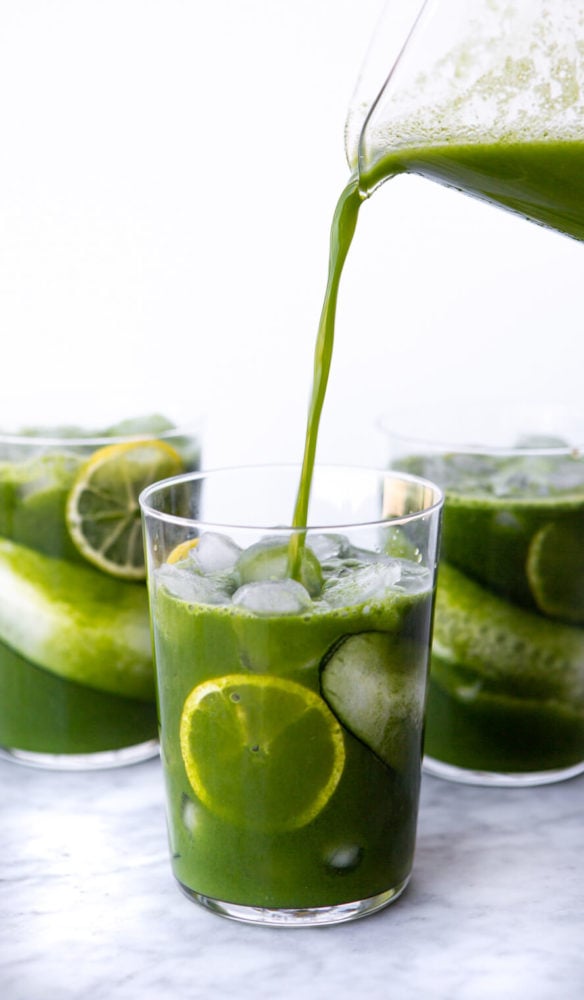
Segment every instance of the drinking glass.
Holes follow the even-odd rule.
[[[300,471],[296,466],[264,466],[191,474],[152,485],[141,494],[155,655],[162,759],[166,782],[170,850],[175,878],[188,897],[225,916],[253,923],[289,925],[329,924],[366,915],[390,903],[404,890],[412,869],[419,793],[424,705],[442,496],[439,489],[423,479],[376,470],[324,467],[316,468],[307,529],[289,528]]]
[[[138,494],[153,478],[198,468],[201,447],[195,430],[179,430],[161,417],[125,420],[98,434],[72,427],[36,428],[0,434],[0,753],[14,761],[48,768],[77,769],[115,766],[144,759],[158,753],[156,716],[143,549]]]
[[[446,493],[427,715],[425,766],[430,773],[462,782],[501,785],[532,785],[558,781],[584,772],[584,453],[584,419],[560,407],[483,405],[436,408],[432,418],[432,440],[428,436],[428,422],[402,413],[382,421],[388,435],[391,467],[432,477]]]

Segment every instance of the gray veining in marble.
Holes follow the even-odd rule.
[[[584,997],[583,917],[584,905],[584,778],[533,789],[478,789],[424,777],[414,878],[403,898],[377,916],[332,928],[284,930],[245,926],[211,914],[185,898],[176,888],[169,870],[164,820],[162,779],[158,760],[115,771],[80,774],[43,772],[0,761],[2,808],[0,816],[0,995],[3,1000],[160,1000],[166,997],[277,1000],[301,996],[307,1000],[366,996],[375,1000],[579,1000]]]

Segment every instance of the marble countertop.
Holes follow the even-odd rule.
[[[584,824],[584,778],[532,789],[481,789],[424,777],[414,878],[403,897],[383,912],[351,924],[311,929],[275,929],[243,925],[209,913],[179,893],[171,876],[167,853],[160,763],[156,760],[122,769],[81,774],[44,772],[0,760],[0,996],[5,1000],[157,1000],[207,997],[268,1000],[302,996],[309,1000],[362,996],[399,1000],[576,1000],[584,995],[584,867],[581,860]]]

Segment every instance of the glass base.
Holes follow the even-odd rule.
[[[186,896],[221,916],[245,923],[273,926],[292,927],[326,926],[354,920],[373,914],[396,900],[404,891],[409,881],[409,876],[397,886],[377,895],[361,900],[322,907],[292,908],[269,908],[249,906],[221,901],[195,892],[179,882],[179,886]]]
[[[157,740],[153,739],[134,745],[106,751],[76,754],[60,754],[42,753],[12,748],[0,747],[0,758],[9,760],[15,763],[37,768],[50,770],[75,771],[106,769],[124,766],[142,762],[157,756],[159,752],[159,744]]]
[[[445,763],[432,757],[424,757],[423,764],[423,771],[432,776],[459,783],[474,785],[500,787],[527,787],[554,783],[570,779],[584,773],[584,761],[570,767],[534,772],[494,772],[468,769]]]

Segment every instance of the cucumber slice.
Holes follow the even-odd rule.
[[[452,678],[458,677],[453,687],[463,686],[470,692],[473,673],[477,684],[493,693],[531,699],[550,699],[564,703],[584,715],[584,630],[557,622],[548,621],[539,615],[512,605],[481,587],[442,561],[440,568],[434,628],[433,651],[440,660],[460,669],[451,673]]]
[[[381,632],[368,632],[347,636],[335,645],[325,659],[321,673],[321,689],[324,698],[341,723],[390,767],[401,770],[418,757],[421,748],[423,712],[427,657],[423,644]]]
[[[154,688],[146,588],[114,579],[91,569],[53,558],[0,538],[0,638],[26,659],[62,677],[110,693],[144,699],[153,698]]]

